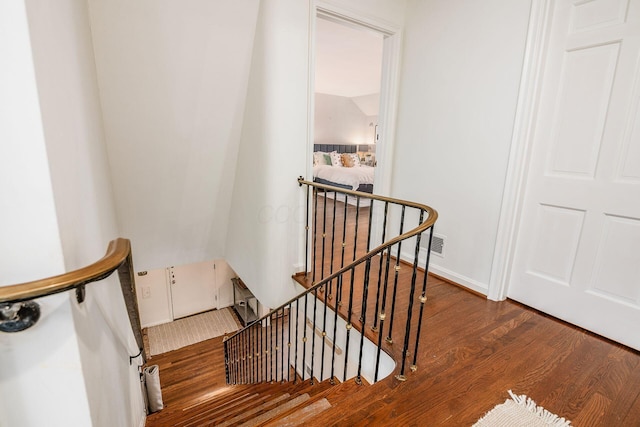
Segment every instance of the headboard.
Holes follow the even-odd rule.
[[[358,151],[369,151],[369,145],[341,144],[314,144],[314,152],[318,152],[318,151],[330,153],[330,152],[335,151],[339,153],[354,153]]]

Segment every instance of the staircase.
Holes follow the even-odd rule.
[[[247,426],[320,425],[322,418],[333,419],[330,408],[348,396],[358,395],[358,388],[367,383],[373,384],[395,371],[395,379],[403,383],[415,371],[426,296],[427,275],[432,231],[437,215],[433,209],[420,204],[325,186],[300,179],[299,184],[306,186],[307,206],[307,252],[309,260],[304,273],[294,278],[302,285],[300,294],[239,331],[223,339],[209,340],[182,353],[172,352],[150,361],[160,366],[165,409],[147,418],[147,426],[202,426],[206,425]],[[354,206],[339,201],[338,195],[353,197]],[[402,242],[411,243],[409,256],[402,251]],[[424,232],[427,244],[420,243]]]

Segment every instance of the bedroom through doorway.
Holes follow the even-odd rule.
[[[313,177],[315,181],[347,189],[373,193],[376,176],[385,156],[378,156],[384,143],[381,137],[382,124],[380,120],[383,65],[385,33],[366,25],[318,10],[315,25],[313,132]]]

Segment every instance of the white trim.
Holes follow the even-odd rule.
[[[433,252],[430,258],[430,263],[428,267],[428,272],[437,275],[457,284],[484,295],[488,293],[488,285],[468,277],[439,266],[434,263]],[[418,259],[418,268],[424,268],[426,257],[426,249],[420,248]],[[413,265],[414,255],[408,252],[403,251],[400,255],[402,261],[406,262]]]
[[[497,301],[506,299],[519,226],[522,200],[526,186],[526,177],[534,123],[535,123],[540,90],[539,83],[544,64],[543,54],[545,50],[550,11],[553,5],[553,0],[532,0],[523,67],[513,132],[499,222],[488,290],[488,299]]]
[[[488,290],[488,285],[483,283],[475,280],[466,276],[456,273],[450,270],[444,268],[437,265],[431,264],[429,267],[429,272],[442,277],[455,283],[470,289],[474,291],[482,294],[487,296]]]

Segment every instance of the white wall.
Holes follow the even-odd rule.
[[[291,281],[292,267],[297,261],[298,249],[296,240],[291,238],[299,233],[298,208],[301,193],[295,178],[304,174],[307,148],[303,142],[307,140],[308,40],[309,6],[298,0],[273,0],[261,3],[258,19],[240,147],[232,200],[227,243],[227,260],[260,301],[268,307],[273,307],[293,294],[294,289]]]
[[[59,234],[38,99],[27,16],[24,1],[15,0],[0,2],[0,56],[4,62],[0,72],[0,159],[0,207],[2,211],[0,250],[3,262],[0,272],[0,284],[7,285],[59,274],[64,271],[64,260]],[[65,294],[40,299],[41,318],[37,324],[26,331],[14,334],[0,333],[0,423],[1,427],[20,426],[73,426],[90,425],[89,412],[69,299]]]
[[[480,2],[468,0],[453,3],[445,0],[410,0],[407,7],[396,145],[394,157],[392,196],[426,203],[440,212],[435,231],[447,237],[445,258],[432,257],[432,271],[482,292],[487,291],[494,248],[523,58],[530,5],[530,0],[493,0]]]
[[[296,241],[290,237],[303,234],[304,193],[297,185],[296,178],[306,174],[312,143],[308,126],[311,94],[309,90],[309,54],[310,26],[315,14],[310,2],[295,0],[269,0],[261,3],[257,26],[241,140],[232,198],[227,243],[227,260],[260,301],[268,307],[274,307],[296,294],[290,277],[304,262],[303,238]],[[401,25],[403,19],[405,1],[360,1],[334,0],[323,4],[336,10]]]
[[[89,0],[102,109],[118,217],[123,235],[131,239],[138,271],[208,260],[224,256],[228,217],[254,32],[259,1],[251,0],[145,0],[132,2],[127,0],[100,1]]]
[[[45,216],[40,220],[26,215],[14,221],[8,220],[12,227],[38,230],[39,224],[54,222],[59,266],[50,272],[37,271],[48,262],[39,258],[37,250],[18,254],[30,264],[21,268],[32,279],[54,275],[87,265],[102,257],[109,241],[118,236],[108,171],[96,80],[87,4],[81,0],[66,0],[53,3],[40,0],[26,0],[26,7],[31,45],[22,48],[35,70],[35,79],[24,91],[20,104],[36,110],[41,107],[37,117],[18,110],[17,120],[29,120],[30,128],[39,129],[44,140],[41,163],[37,152],[31,150],[29,159],[13,156],[15,167],[31,175],[23,180],[18,172],[13,175],[13,182],[29,199],[33,211]],[[136,366],[130,367],[128,355],[137,353],[117,277],[87,286],[87,300],[79,306],[72,292],[39,299],[43,314],[39,322],[27,331],[2,337],[8,344],[2,353],[9,378],[3,382],[3,396],[8,396],[0,425],[41,426],[73,426],[142,425],[144,414]],[[46,233],[36,236],[15,236],[16,244],[23,242],[34,248],[47,245]],[[40,176],[47,180],[47,194],[37,194],[28,188]],[[19,139],[22,149],[30,147],[27,131]],[[26,96],[37,88],[38,98]],[[15,42],[17,32],[8,38]],[[13,83],[16,79],[2,78]]]
[[[373,143],[368,118],[352,99],[347,97],[317,93],[315,94],[314,127],[314,142],[318,144],[369,144]]]

